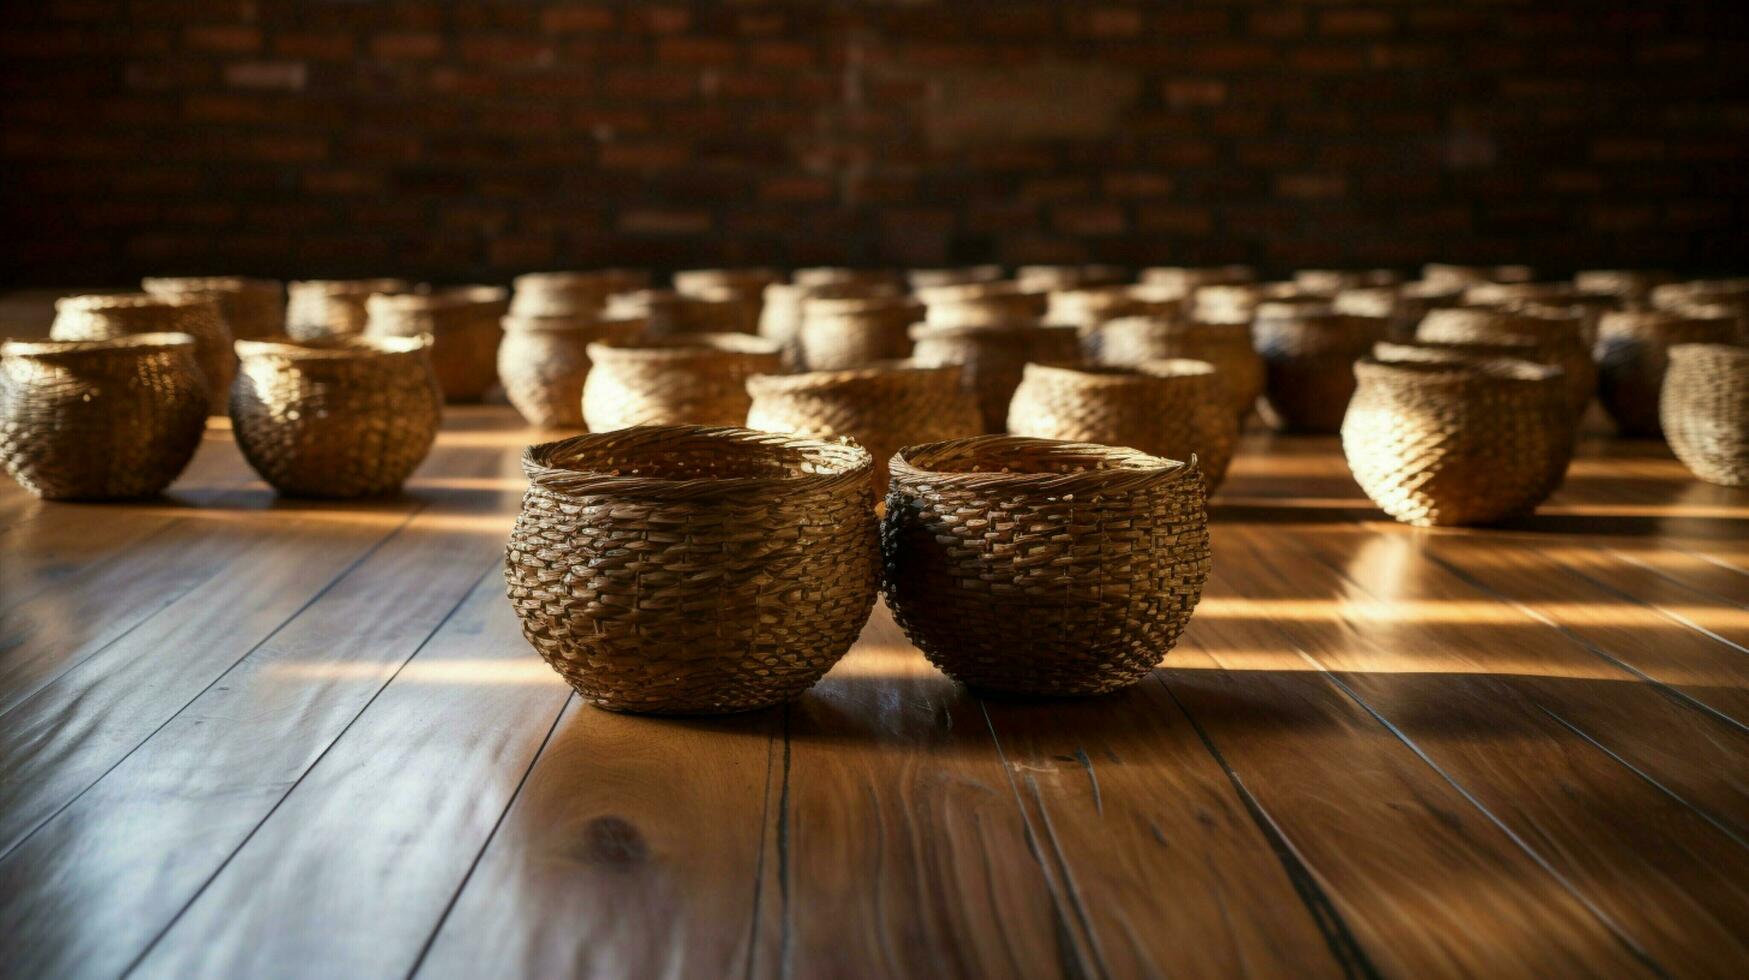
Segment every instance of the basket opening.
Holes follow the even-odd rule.
[[[1059,475],[1114,470],[1157,470],[1168,465],[1181,465],[1132,449],[1011,436],[993,436],[909,447],[901,451],[901,456],[914,467],[941,473],[958,473]]]
[[[681,484],[701,481],[792,480],[850,473],[870,462],[866,452],[853,445],[733,428],[657,426],[598,433],[531,447],[526,462],[555,478],[550,481],[530,470],[537,482],[612,481]]]

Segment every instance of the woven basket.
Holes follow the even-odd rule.
[[[1558,487],[1565,474],[1575,442],[1574,420],[1559,369],[1515,359],[1384,363],[1368,358],[1355,365],[1358,387],[1342,429],[1343,448],[1353,475],[1367,495],[1394,519],[1415,525],[1485,525],[1528,514]]]
[[[666,336],[678,334],[735,332],[753,334],[758,328],[759,309],[755,303],[720,291],[709,298],[666,290],[640,290],[611,296],[604,308],[603,317],[607,319],[641,318],[647,320],[646,332],[651,336]]]
[[[581,403],[582,392],[591,364],[587,351],[588,344],[602,340],[628,341],[644,332],[643,319],[596,320],[588,317],[523,317],[511,315],[503,318],[504,335],[497,352],[497,373],[509,401],[529,424],[542,428],[582,428],[584,424]]]
[[[817,286],[807,286],[776,282],[765,289],[758,325],[757,334],[779,345],[786,369],[800,368],[802,356],[799,338],[804,305],[808,299],[849,299],[900,296],[899,290],[891,284],[863,284],[853,283]]]
[[[446,401],[453,403],[479,402],[497,381],[496,357],[509,297],[500,286],[442,288],[429,292],[371,296],[367,303],[369,319],[366,334],[372,337],[416,337],[426,333],[433,338],[429,357]]]
[[[1535,280],[1535,270],[1525,265],[1478,266],[1443,263],[1429,263],[1422,267],[1422,282],[1445,288],[1453,287],[1462,288],[1485,283],[1516,283],[1529,282]]]
[[[610,270],[592,271],[565,271],[529,273],[517,276],[512,281],[512,296],[509,314],[521,317],[592,317],[598,315],[610,295],[622,286],[621,278]]]
[[[1002,266],[993,264],[971,266],[921,269],[910,269],[905,274],[906,283],[914,291],[935,287],[997,281],[1003,279],[1005,274]]]
[[[764,291],[768,286],[782,280],[782,274],[776,269],[765,267],[741,267],[737,268],[696,269],[676,271],[672,277],[674,290],[683,295],[712,299],[727,295],[733,295],[756,306],[761,302]]]
[[[1111,691],[1144,679],[1174,645],[1200,598],[1211,565],[1203,482],[1195,466],[1154,457],[1133,449],[1006,436],[986,436],[910,447],[895,456],[881,537],[885,594],[897,622],[927,657],[949,675],[977,688],[1030,695],[1089,695]]]
[[[31,493],[50,500],[104,500],[146,497],[162,492],[183,471],[201,441],[209,406],[209,390],[196,358],[196,340],[186,334],[142,334],[97,341],[40,342],[10,341],[0,345],[0,456],[8,472]]]
[[[763,339],[739,333],[688,335],[590,343],[585,350],[593,364],[583,386],[582,405],[585,424],[594,433],[648,425],[742,425],[751,403],[745,381],[754,375],[778,373],[781,365],[776,346]]]
[[[146,334],[182,333],[195,338],[195,359],[207,383],[210,414],[225,414],[227,393],[237,366],[231,338],[215,300],[189,295],[161,296],[144,293],[72,296],[58,300],[50,335],[53,340],[72,341],[107,340]]]
[[[1037,319],[1045,314],[1047,302],[1046,294],[1021,291],[1015,283],[998,281],[931,287],[917,290],[914,297],[925,305],[924,322],[937,326],[989,326]]]
[[[1708,344],[1684,344],[1670,347],[1661,402],[1662,427],[1671,448],[1678,459],[1703,481],[1734,487],[1749,486],[1749,346]]]
[[[1209,362],[1167,358],[1124,367],[1073,367],[1029,363],[1009,409],[1008,430],[1016,435],[1135,448],[1155,456],[1184,461],[1196,459],[1210,493],[1222,483],[1237,444],[1240,424],[1214,368]]]
[[[893,269],[819,266],[799,268],[792,271],[791,282],[796,285],[806,287],[844,287],[879,292],[887,291],[898,292],[904,288],[905,280],[901,273]]]
[[[365,301],[373,294],[392,294],[410,291],[411,284],[400,279],[379,278],[358,280],[310,280],[289,283],[285,326],[287,335],[295,339],[310,339],[320,337],[362,334],[368,321]]]
[[[1333,313],[1328,306],[1268,302],[1260,305],[1252,329],[1255,345],[1265,366],[1266,383],[1263,404],[1265,421],[1277,430],[1314,433],[1334,433],[1340,430],[1347,405],[1355,390],[1354,362],[1370,352],[1374,343],[1389,338],[1389,320]]]
[[[1737,321],[1728,317],[1707,319],[1665,311],[1615,312],[1602,316],[1595,352],[1598,370],[1598,397],[1624,436],[1657,437],[1661,434],[1659,397],[1668,363],[1667,348],[1679,344],[1732,344],[1737,338]]]
[[[1113,320],[1102,327],[1103,346],[1101,363],[1120,366],[1165,359],[1182,358],[1205,361],[1213,365],[1235,417],[1242,420],[1250,414],[1264,388],[1265,374],[1263,362],[1253,346],[1249,328],[1245,325],[1174,321],[1157,317],[1136,317]]]
[[[217,305],[232,337],[236,339],[253,339],[283,335],[285,331],[286,299],[283,285],[275,280],[240,277],[147,277],[142,282],[143,291],[154,295],[171,296],[189,296],[213,300]]]
[[[1674,277],[1666,272],[1649,270],[1608,269],[1604,270],[1581,270],[1574,275],[1573,284],[1578,293],[1584,296],[1605,296],[1618,298],[1636,308],[1643,305],[1648,301],[1653,288],[1673,281]]]
[[[873,480],[877,493],[884,495],[887,481],[887,460],[906,445],[966,437],[980,433],[980,422],[974,398],[962,387],[960,366],[926,366],[900,361],[841,371],[755,376],[746,383],[753,402],[747,414],[747,427],[755,430],[792,433],[817,438],[850,436],[869,451],[874,461]]]
[[[242,366],[230,400],[232,424],[239,448],[255,471],[284,495],[329,498],[351,498],[395,492],[424,459],[432,446],[441,420],[442,401],[428,353],[429,338],[331,337],[299,342],[239,341],[237,347]]]
[[[959,365],[962,369],[961,382],[976,398],[982,433],[1005,432],[1009,403],[1022,378],[1023,370],[1028,361],[1075,362],[1079,354],[1079,339],[1073,326],[1016,325],[977,327],[947,327],[916,325],[909,332],[914,344],[912,359],[922,365]]]
[[[1200,287],[1214,285],[1230,285],[1257,282],[1257,271],[1249,265],[1231,264],[1222,266],[1180,267],[1155,266],[1142,269],[1139,278],[1141,283],[1164,288],[1180,298],[1190,298]]]
[[[1550,318],[1495,310],[1468,308],[1448,308],[1429,311],[1416,329],[1415,340],[1448,343],[1514,344],[1524,338],[1533,341],[1541,352],[1534,359],[1541,363],[1558,365],[1563,372],[1575,418],[1582,417],[1596,390],[1596,365],[1582,335],[1582,326],[1577,318]]]
[[[923,307],[910,298],[892,296],[860,298],[810,298],[804,302],[802,319],[797,338],[801,366],[809,370],[839,370],[863,366],[880,361],[908,358],[911,352],[908,328],[922,317]]]
[[[671,426],[586,435],[528,448],[522,462],[531,482],[507,548],[507,589],[529,642],[588,702],[611,710],[666,714],[691,714],[751,710],[790,700],[815,683],[851,647],[872,609],[878,582],[878,545],[867,451],[853,445],[733,428]]]
[[[1372,352],[1374,359],[1383,362],[1402,362],[1443,363],[1485,361],[1503,359],[1523,360],[1559,369],[1561,365],[1557,357],[1528,337],[1504,337],[1493,343],[1471,343],[1416,341],[1396,341],[1375,343]]]
[[[1015,281],[1023,291],[1045,293],[1059,290],[1127,283],[1132,277],[1129,271],[1119,266],[1100,264],[1077,265],[1026,265],[1018,267],[1015,272]]]

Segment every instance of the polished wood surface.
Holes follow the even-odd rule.
[[[1537,517],[1497,530],[1420,531],[1384,521],[1351,482],[1334,439],[1250,436],[1214,505],[1215,573],[1185,639],[1148,683],[1086,702],[978,699],[929,668],[879,607],[855,650],[814,690],[788,708],[720,719],[659,720],[583,707],[521,639],[499,575],[502,549],[523,486],[516,455],[532,437],[505,408],[453,409],[437,448],[401,498],[355,505],[279,500],[249,472],[221,421],[167,497],[139,505],[44,505],[7,482],[0,491],[0,968],[5,976],[930,976],[1744,975],[1749,954],[1749,493],[1698,484],[1657,444],[1589,439],[1566,485]]]

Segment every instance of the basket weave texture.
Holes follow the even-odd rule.
[[[1660,437],[1660,397],[1670,346],[1687,343],[1730,344],[1737,339],[1737,322],[1730,318],[1704,318],[1662,311],[1608,312],[1600,319],[1596,351],[1599,399],[1624,436]]]
[[[1252,330],[1257,350],[1265,366],[1266,381],[1263,406],[1265,421],[1278,430],[1314,433],[1336,433],[1341,427],[1344,413],[1355,388],[1354,362],[1369,353],[1374,343],[1389,338],[1389,320],[1333,313],[1326,307],[1265,303],[1260,305]]]
[[[286,299],[283,285],[275,280],[240,277],[147,277],[142,282],[143,291],[156,295],[173,296],[184,295],[214,300],[232,336],[236,339],[255,339],[282,335],[285,331]]]
[[[892,362],[858,369],[790,375],[757,375],[747,382],[752,401],[747,417],[747,427],[755,430],[793,433],[813,437],[849,436],[866,448],[874,459],[873,480],[877,491],[884,493],[887,479],[886,461],[903,446],[970,436],[980,433],[980,422],[973,396],[962,388],[959,366],[926,367],[908,362]]]
[[[998,281],[927,287],[916,292],[916,298],[925,305],[924,322],[938,326],[989,326],[1037,319],[1045,313],[1047,298],[1043,294],[1021,291],[1014,282]]]
[[[894,457],[886,512],[881,528],[885,594],[898,624],[931,661],[955,679],[986,690],[1035,695],[1089,695],[1115,690],[1143,679],[1175,644],[1197,604],[1211,566],[1203,480],[1194,465],[1164,460],[1132,449],[1006,436],[983,437],[909,447]]]
[[[1662,426],[1672,451],[1698,478],[1711,483],[1737,487],[1749,486],[1749,347],[1739,345],[1687,344],[1670,347],[1661,404]]]
[[[789,700],[813,684],[849,649],[871,612],[878,584],[879,551],[870,480],[872,458],[858,446],[734,428],[640,427],[533,446],[523,456],[530,484],[507,548],[508,594],[531,644],[587,701],[617,711],[687,714],[750,710]]]
[[[1445,343],[1478,343],[1485,344],[1516,343],[1527,337],[1539,347],[1538,362],[1558,365],[1563,371],[1575,417],[1582,417],[1596,390],[1597,372],[1590,350],[1584,341],[1582,324],[1576,317],[1544,317],[1494,310],[1463,308],[1446,308],[1430,310],[1417,327],[1416,340]]]
[[[145,293],[71,296],[58,300],[50,335],[53,340],[74,341],[106,340],[145,334],[181,333],[195,340],[195,359],[208,385],[210,414],[222,415],[225,411],[225,399],[236,368],[231,336],[214,300],[192,295],[162,296]]]
[[[728,332],[756,333],[760,305],[735,295],[720,293],[710,296],[691,295],[669,290],[639,290],[610,296],[602,314],[609,319],[644,318],[647,322],[646,332],[653,337],[678,334]]]
[[[433,337],[429,355],[445,400],[454,403],[479,402],[497,380],[497,349],[502,336],[501,322],[510,301],[507,292],[501,287],[482,286],[444,289],[426,293],[376,294],[367,299],[368,323],[365,334],[372,337]]]
[[[410,291],[412,284],[400,279],[379,278],[356,280],[312,280],[289,283],[285,326],[288,336],[300,340],[339,335],[354,335],[364,332],[368,319],[366,303],[369,296],[380,293],[392,294]]]
[[[914,344],[912,359],[921,365],[961,365],[961,384],[975,394],[983,434],[1005,432],[1009,404],[1029,361],[1072,363],[1079,358],[1079,340],[1075,327],[1020,325],[969,327],[945,327],[917,325],[909,332]]]
[[[1125,317],[1107,323],[1101,331],[1103,339],[1102,363],[1121,366],[1157,360],[1180,358],[1205,361],[1213,365],[1234,414],[1241,420],[1251,413],[1266,384],[1264,363],[1253,346],[1250,330],[1246,325],[1178,321],[1159,317]]]
[[[800,334],[805,304],[811,299],[849,299],[899,296],[898,288],[891,283],[879,282],[868,283],[852,282],[816,285],[806,285],[778,282],[766,287],[759,317],[757,334],[779,345],[785,369],[799,369],[802,364]]]
[[[140,334],[109,340],[70,342],[7,342],[0,346],[0,455],[8,472],[32,494],[51,500],[106,500],[157,495],[183,471],[201,441],[210,402],[208,386],[195,358],[196,341],[185,334]]]
[[[590,343],[585,350],[592,364],[583,388],[582,405],[585,424],[594,433],[647,425],[694,425],[739,426],[744,424],[751,401],[745,381],[754,375],[776,373],[781,367],[776,345],[751,335],[733,333],[687,335]]]
[[[581,402],[584,384],[591,367],[587,345],[600,340],[631,340],[643,332],[644,319],[595,320],[589,317],[523,317],[512,315],[503,318],[504,334],[497,352],[498,377],[510,402],[529,424],[543,428],[581,428],[584,424]]]
[[[908,328],[922,317],[924,307],[909,298],[894,296],[878,296],[859,298],[810,298],[804,301],[797,339],[801,365],[808,370],[839,370],[858,367],[881,361],[908,358],[912,349]]]
[[[301,342],[238,341],[241,370],[231,394],[231,416],[237,444],[250,465],[281,493],[294,496],[349,498],[395,492],[429,453],[441,421],[442,400],[430,362],[426,338],[331,337]]]
[[[1016,435],[1135,448],[1154,456],[1183,461],[1195,459],[1211,493],[1222,481],[1237,445],[1240,424],[1213,366],[1203,361],[1169,358],[1118,368],[1081,368],[1030,363],[1010,407],[1008,430]]]
[[[1358,387],[1342,429],[1342,444],[1352,473],[1366,494],[1394,519],[1416,525],[1464,525],[1487,524],[1529,514],[1560,485],[1573,452],[1575,419],[1559,369],[1526,361],[1498,359],[1438,362],[1381,362],[1368,358],[1355,365]]]

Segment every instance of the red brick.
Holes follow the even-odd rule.
[[[1052,211],[1053,227],[1062,232],[1079,236],[1106,236],[1118,234],[1125,230],[1127,223],[1125,212],[1121,207],[1107,204],[1079,204],[1059,206]]]
[[[429,33],[393,33],[374,36],[369,40],[369,52],[375,58],[386,60],[433,60],[443,53],[446,43],[441,35]]]
[[[334,32],[282,33],[271,38],[273,51],[280,56],[313,60],[335,61],[350,59],[355,55],[357,47],[356,38],[350,34]]]
[[[710,231],[712,224],[710,212],[695,210],[661,209],[635,209],[623,212],[618,219],[619,230],[634,234],[649,235],[698,235]]]
[[[234,62],[224,66],[223,77],[226,85],[233,88],[272,90],[293,92],[303,90],[307,81],[307,67],[303,62],[293,61]]]
[[[1216,79],[1173,79],[1165,82],[1162,87],[1163,97],[1168,105],[1178,108],[1216,106],[1226,101],[1228,94],[1227,82]]]
[[[1347,195],[1347,181],[1343,176],[1332,174],[1284,174],[1275,179],[1275,192],[1278,197],[1307,201],[1315,201],[1339,199]]]
[[[1320,12],[1318,20],[1319,31],[1324,35],[1346,37],[1368,37],[1388,34],[1394,29],[1395,21],[1392,15],[1386,11],[1359,9],[1339,9]]]
[[[614,11],[610,8],[601,5],[568,3],[548,8],[541,14],[541,26],[544,33],[569,33],[602,32],[613,28],[616,19]]]
[[[691,37],[672,37],[658,40],[656,51],[657,61],[680,64],[721,65],[733,64],[737,59],[739,49],[735,43],[728,40]]]
[[[259,50],[262,44],[262,33],[258,28],[244,25],[212,25],[192,27],[185,30],[183,36],[184,44],[191,50],[216,53],[237,54],[253,53]]]

